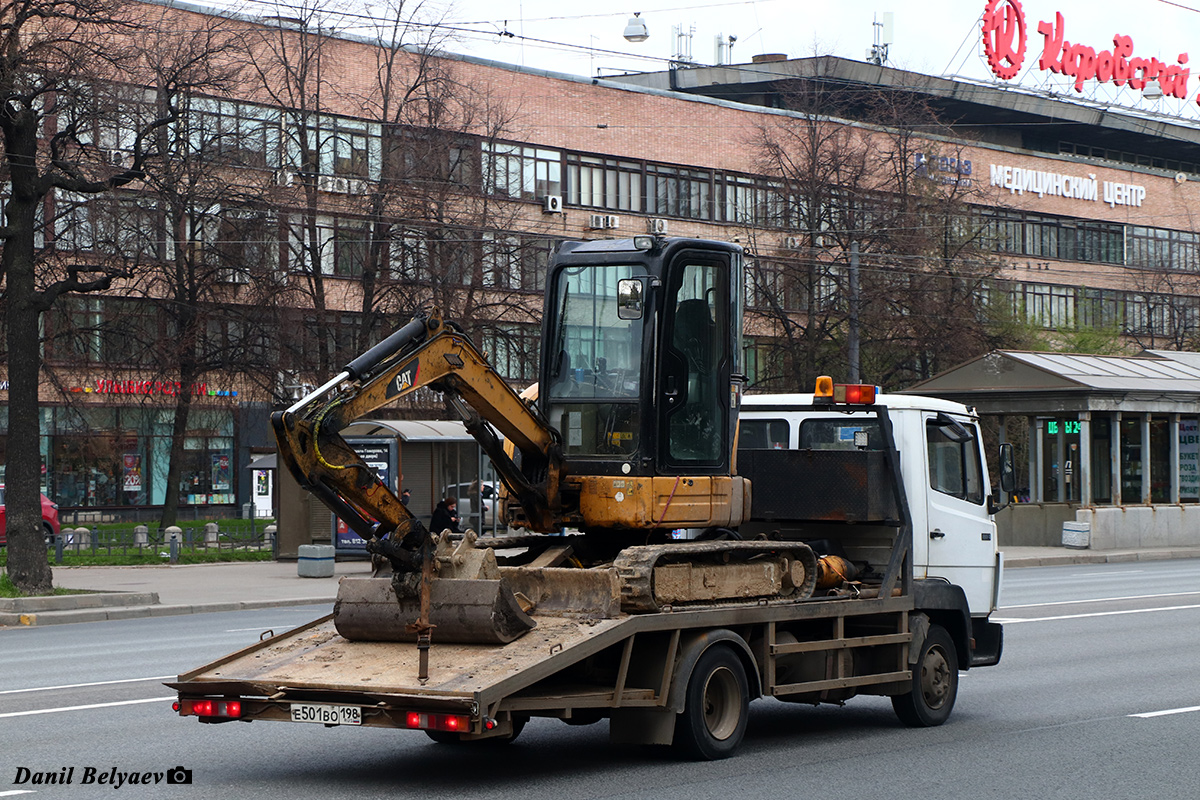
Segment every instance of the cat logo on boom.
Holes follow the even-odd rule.
[[[395,397],[402,394],[414,386],[417,380],[419,374],[420,364],[418,360],[414,365],[410,365],[397,374],[389,386],[386,397]]]

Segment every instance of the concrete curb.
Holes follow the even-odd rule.
[[[1157,548],[1141,550],[1095,551],[1084,550],[1065,552],[1058,550],[1039,555],[1006,555],[1004,562],[1005,568],[1016,568],[1089,564],[1127,563],[1200,558],[1200,548],[1192,547],[1182,548]]]
[[[159,595],[154,592],[108,592],[98,591],[78,594],[12,598],[0,598],[0,612],[22,614],[129,606],[153,605],[159,603]]]

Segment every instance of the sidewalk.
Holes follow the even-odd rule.
[[[0,598],[0,626],[42,625],[311,604],[333,606],[339,578],[344,575],[365,576],[371,571],[367,561],[337,562],[333,578],[301,578],[295,561],[275,562],[246,562],[177,566],[99,567],[55,567],[54,582],[57,587],[94,590],[107,594],[73,595],[6,601]],[[1006,568],[1115,563],[1200,557],[1200,547],[1129,549],[1097,551],[1054,547],[1002,547]]]
[[[239,562],[173,566],[161,565],[118,567],[55,567],[53,573],[54,586],[61,588],[93,590],[107,594],[69,595],[8,601],[0,598],[0,626],[43,625],[155,616],[164,616],[324,603],[331,608],[337,592],[337,580],[344,575],[366,576],[370,574],[369,561],[356,560],[336,563],[334,578],[301,578],[295,561],[265,562]]]

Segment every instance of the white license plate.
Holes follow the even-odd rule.
[[[362,725],[361,708],[357,706],[349,706],[322,704],[293,703],[290,707],[291,718],[292,722],[315,723],[329,725]]]

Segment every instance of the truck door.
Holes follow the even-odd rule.
[[[926,412],[925,417],[925,439],[927,458],[927,523],[924,531],[914,529],[914,536],[928,536],[928,576],[944,578],[965,591],[972,614],[985,614],[991,611],[994,594],[996,552],[995,527],[987,512],[986,503],[987,493],[986,474],[980,447],[980,438],[977,426],[968,420],[955,418],[943,412]]]

